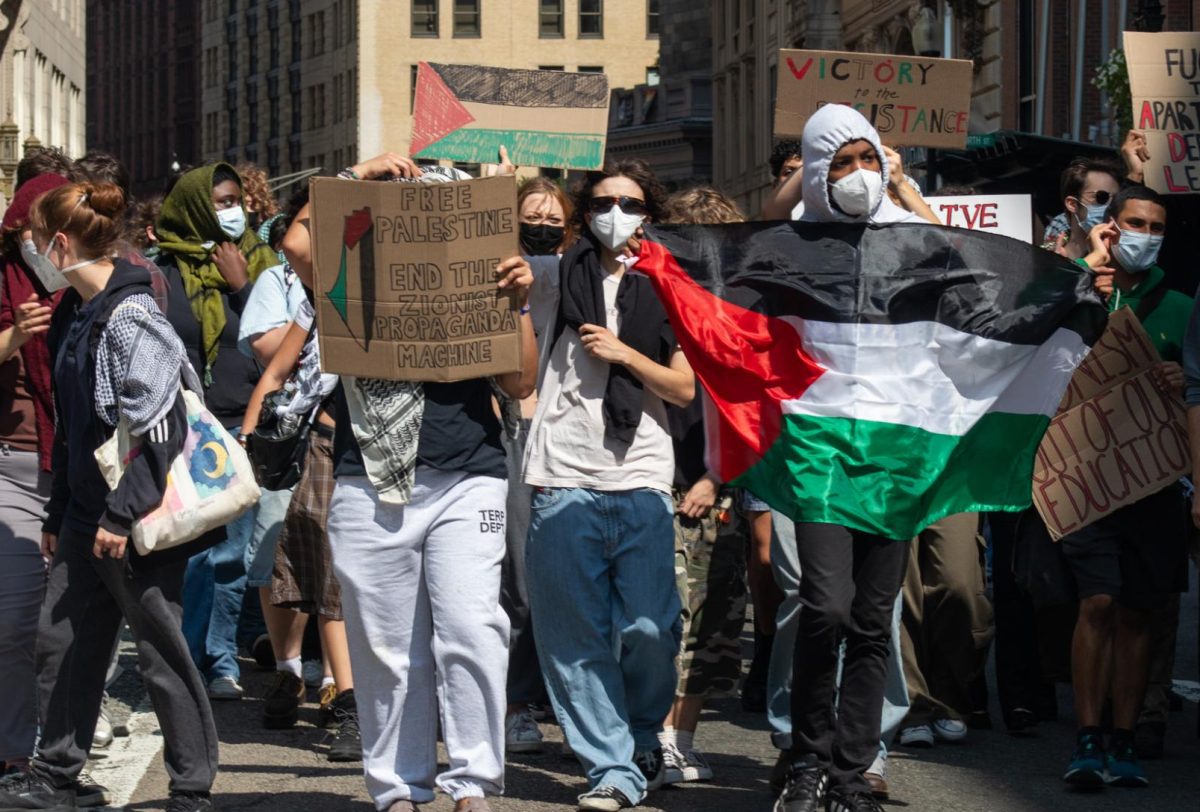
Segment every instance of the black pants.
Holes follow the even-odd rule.
[[[136,641],[140,670],[164,737],[164,757],[171,790],[208,792],[214,782],[218,760],[218,740],[205,686],[193,663],[181,630],[181,595],[186,560],[131,567],[127,559],[97,558],[92,553],[94,538],[64,527],[59,536],[40,619],[37,649],[38,695],[42,732],[32,769],[61,789],[70,785],[85,765],[98,715],[110,656],[124,617]]]
[[[815,755],[819,764],[829,770],[831,786],[868,793],[870,789],[863,775],[879,751],[881,716],[894,605],[906,569],[909,542],[889,540],[830,524],[796,523],[796,536],[801,574],[799,595],[801,605],[795,649],[792,690],[793,758]],[[840,691],[836,685],[840,643],[846,641]]]

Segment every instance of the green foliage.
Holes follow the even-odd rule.
[[[1106,95],[1108,107],[1118,125],[1118,132],[1123,133],[1132,128],[1132,101],[1125,52],[1121,49],[1114,49],[1105,61],[1099,65],[1092,80],[1092,84]]]

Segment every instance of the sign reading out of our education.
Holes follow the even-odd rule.
[[[1114,511],[1162,489],[1190,471],[1190,457],[1184,405],[1178,396],[1161,388],[1151,370],[1161,360],[1148,335],[1129,308],[1122,308],[1111,314],[1106,331],[1076,371],[1056,415],[1051,422],[1037,452],[1033,478],[1033,501],[1054,540],[1090,525]]]
[[[1028,243],[1033,242],[1033,224],[1031,195],[965,195],[961,196],[930,196],[926,201],[944,224],[948,226],[984,231],[1009,237]]]
[[[1145,184],[1163,194],[1200,193],[1200,33],[1177,32],[1159,33],[1124,32],[1124,43],[1133,107],[1133,127],[1145,132],[1150,158],[1145,167]]]
[[[942,148],[965,148],[968,129],[973,69],[971,61],[896,55],[806,50],[780,50],[779,59],[774,131],[777,138],[801,138],[806,120],[824,104],[839,103],[853,107],[871,122],[885,144]]]
[[[441,184],[364,181],[320,178],[311,181],[313,251],[321,359],[323,371],[360,377],[418,381],[454,381],[518,371],[521,366],[519,325],[515,294],[498,289],[497,264],[518,253],[515,180],[511,175]]]

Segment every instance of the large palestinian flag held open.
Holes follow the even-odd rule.
[[[1104,329],[1106,312],[1086,270],[1043,249],[986,233],[911,224],[880,226],[794,223],[752,223],[720,226],[647,226],[637,269],[649,275],[666,308],[680,344],[709,396],[706,414],[709,466],[722,480],[745,487],[794,520],[837,524],[895,539],[910,538],[937,519],[962,511],[1019,510],[1031,503],[1031,477],[1036,449],[1075,369]]]

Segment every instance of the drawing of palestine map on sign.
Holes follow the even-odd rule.
[[[603,164],[608,118],[609,91],[607,78],[604,74],[505,69],[492,67],[422,63],[418,67],[411,149],[411,154],[417,159],[440,159],[477,163],[496,163],[500,145],[505,146],[514,165],[598,170]]]

